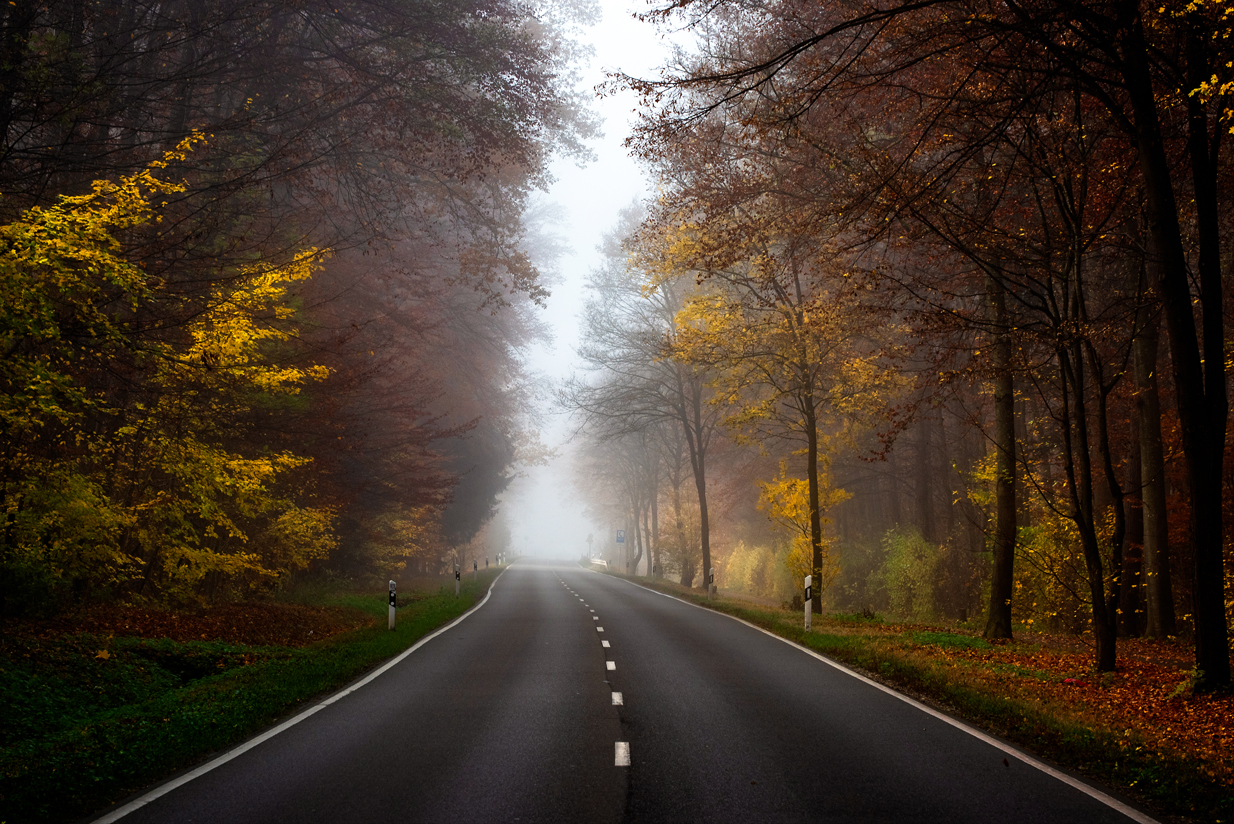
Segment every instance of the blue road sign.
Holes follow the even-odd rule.
[[[621,544],[625,542],[625,530],[616,530],[616,543]]]

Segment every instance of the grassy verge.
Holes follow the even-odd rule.
[[[666,581],[628,580],[741,619],[847,665],[1066,768],[1106,784],[1150,808],[1169,821],[1234,822],[1234,788],[1230,776],[1234,754],[1191,752],[1163,745],[1153,733],[1156,722],[1149,711],[1137,729],[1114,723],[1100,711],[1102,683],[1091,684],[1090,705],[1058,698],[1061,678],[1056,666],[1024,664],[1025,660],[1054,660],[1030,643],[992,647],[970,632],[942,627],[897,627],[857,616],[815,616],[813,631],[805,633],[800,615],[729,598],[708,599],[704,594]],[[1074,675],[1096,682],[1101,676],[1075,671]]]
[[[335,691],[472,607],[483,595],[499,570],[481,571],[479,583],[465,582],[457,599],[451,586],[429,593],[416,593],[413,601],[399,608],[396,631],[386,630],[386,594],[322,596],[318,603],[360,609],[378,619],[370,626],[306,647],[297,648],[97,636],[89,634],[4,639],[0,657],[0,691],[7,705],[0,713],[0,823],[74,821],[242,741],[322,695]]]

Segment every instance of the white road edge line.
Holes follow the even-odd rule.
[[[709,609],[624,579],[619,580],[654,594],[668,598],[698,609],[734,620],[786,644],[817,659],[825,664],[917,708],[921,711],[992,746],[1010,756],[1066,784],[1113,809],[1139,824],[1162,824],[1157,820],[1125,804],[1117,799],[999,740],[964,722],[947,715],[896,691],[812,650],[735,616]]]
[[[485,596],[480,602],[451,622],[422,638],[413,645],[358,682],[330,696],[275,727],[253,738],[215,758],[199,767],[150,791],[131,802],[99,818],[93,820],[92,824],[110,824],[245,753],[368,684],[403,660],[431,640],[451,629],[486,604],[496,584],[510,567],[506,568],[490,586]]]
[[[629,742],[615,742],[615,766],[622,767],[626,767],[630,766],[630,757]]]

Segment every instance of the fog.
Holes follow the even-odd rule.
[[[629,132],[637,99],[628,93],[595,100],[594,105],[603,120],[603,137],[590,145],[597,158],[583,169],[571,161],[557,161],[552,169],[556,181],[544,199],[563,208],[569,222],[557,228],[567,239],[569,250],[560,263],[560,281],[553,286],[543,318],[552,331],[553,344],[537,346],[530,354],[529,366],[547,381],[559,381],[577,368],[578,320],[585,297],[585,281],[589,270],[600,262],[596,246],[616,222],[618,210],[648,193],[648,184],[639,167],[622,144]],[[510,527],[513,552],[541,557],[574,558],[586,552],[589,533],[599,542],[608,525],[591,523],[584,513],[584,503],[576,496],[571,479],[569,438],[575,422],[553,407],[550,396],[539,400],[543,415],[540,426],[541,439],[558,454],[547,466],[527,468],[502,497],[502,511]],[[619,71],[646,77],[667,59],[668,48],[651,26],[631,18],[644,5],[623,0],[602,0],[603,20],[589,31],[595,55],[582,73],[581,87],[588,91],[604,80],[606,71]]]

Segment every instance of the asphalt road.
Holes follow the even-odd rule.
[[[649,821],[992,822],[1127,822],[1125,814],[987,740],[749,626],[625,582],[575,567],[517,564],[498,580],[487,603],[374,680],[228,761],[123,815],[122,822],[568,822]]]

